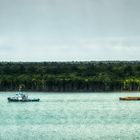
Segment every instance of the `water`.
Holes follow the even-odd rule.
[[[15,94],[15,92],[1,92],[0,95],[0,140],[140,140],[140,101],[119,101],[118,97],[129,96],[140,96],[140,93],[81,93],[74,94],[42,93],[29,93],[30,97],[40,98],[42,100],[39,102],[34,102],[18,103],[14,102],[10,103],[7,102],[7,97]]]

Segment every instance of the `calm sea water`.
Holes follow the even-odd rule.
[[[0,140],[140,140],[140,101],[119,101],[118,97],[129,96],[140,96],[140,93],[86,93],[68,94],[64,93],[60,94],[56,93],[28,93],[30,97],[40,98],[42,100],[39,102],[13,103],[7,102],[7,97],[15,94],[15,92],[1,92],[0,95]]]

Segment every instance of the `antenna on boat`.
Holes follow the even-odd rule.
[[[21,91],[22,87],[22,85],[19,85],[19,93]]]
[[[25,87],[23,83],[22,85],[19,85],[19,92],[22,92],[23,88]]]

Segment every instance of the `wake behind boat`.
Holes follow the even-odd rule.
[[[17,93],[16,96],[12,97],[9,97],[7,98],[9,102],[38,102],[41,100],[38,98],[34,98],[30,99],[29,100],[28,95],[21,93]]]

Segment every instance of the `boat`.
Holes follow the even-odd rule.
[[[129,101],[136,100],[140,100],[140,97],[121,97],[118,99],[123,100]]]
[[[9,102],[38,102],[41,100],[38,98],[34,98],[30,99],[27,97],[29,96],[23,93],[20,92],[15,95],[17,96],[9,97],[7,98]]]

